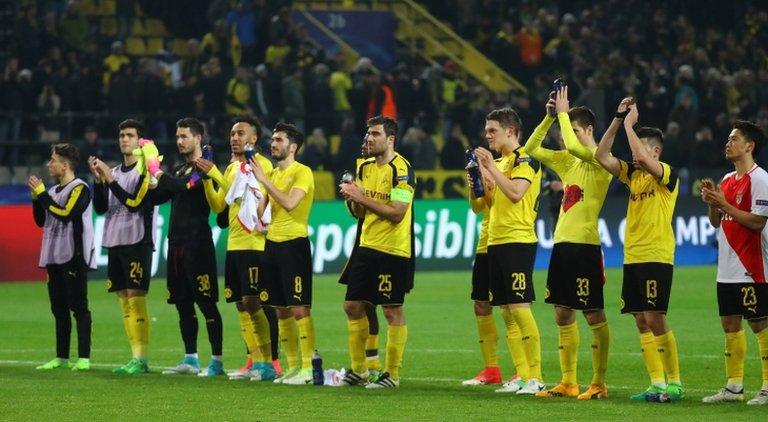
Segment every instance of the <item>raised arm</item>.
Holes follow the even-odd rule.
[[[657,179],[664,177],[664,169],[658,160],[653,157],[644,145],[634,130],[634,126],[637,122],[639,117],[639,113],[636,105],[630,108],[629,113],[624,121],[625,132],[627,133],[630,148],[635,162],[640,165],[643,169],[653,175]]]
[[[622,100],[619,105],[615,116],[602,138],[595,153],[595,157],[602,167],[615,176],[619,176],[621,166],[620,160],[610,154],[617,133],[622,123],[628,112],[628,108],[632,100],[631,96]]]
[[[225,198],[228,187],[224,177],[215,165],[210,161],[200,158],[195,161],[196,167],[202,171],[207,177],[203,178],[203,185],[205,196],[210,208],[216,213],[221,213],[226,207]],[[215,181],[218,189],[214,184]]]
[[[592,162],[593,158],[593,152],[582,144],[577,137],[572,127],[568,113],[570,109],[568,97],[568,85],[557,91],[555,95],[555,108],[563,139],[566,149],[570,154],[584,161]]]

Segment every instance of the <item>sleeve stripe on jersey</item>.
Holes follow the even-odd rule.
[[[149,177],[146,177],[146,175],[142,175],[140,178],[140,183],[139,188],[135,195],[132,197],[127,198],[125,206],[135,208],[141,204],[149,188]]]
[[[667,184],[666,183],[666,188],[671,192],[673,191],[678,183],[679,178],[677,172],[674,168],[670,167],[670,171],[669,180]]]
[[[81,184],[73,188],[67,201],[67,202],[63,208],[55,205],[51,205],[48,207],[48,211],[55,215],[62,217],[66,217],[70,215],[82,192],[84,185]]]

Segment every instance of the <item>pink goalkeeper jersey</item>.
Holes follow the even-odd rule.
[[[735,221],[730,216],[725,215],[721,216],[721,225],[718,231],[718,266],[717,281],[721,283],[766,283],[766,274],[768,270],[768,226],[761,231],[753,231]],[[768,172],[755,164],[749,172],[739,178],[734,171],[724,177],[721,184],[721,188],[728,203],[743,211],[762,216],[768,217]]]

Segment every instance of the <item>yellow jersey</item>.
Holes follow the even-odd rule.
[[[380,204],[388,204],[392,202],[401,202],[408,203],[408,207],[402,221],[394,223],[367,210],[364,216],[360,241],[360,246],[365,247],[396,256],[411,258],[413,251],[413,198],[416,182],[415,175],[408,161],[397,153],[390,162],[379,166],[374,158],[367,159],[360,164],[356,177],[356,182],[364,191],[367,197]]]
[[[554,171],[562,181],[564,192],[554,236],[554,244],[563,242],[598,245],[601,243],[598,231],[598,219],[612,178],[611,174],[600,165],[595,156],[596,147],[589,148],[581,144],[574,132],[567,113],[563,112],[557,114],[566,150],[555,151],[540,146],[554,118],[547,115],[539,125],[525,144],[526,151],[534,158]]]
[[[240,210],[240,199],[236,199],[228,208],[228,214],[229,230],[227,244],[227,251],[246,250],[252,250],[263,251],[265,246],[265,235],[256,231],[248,232],[242,226],[238,218],[238,214]],[[224,210],[226,206],[225,198],[228,191],[233,184],[243,162],[236,161],[228,165],[222,177],[216,166],[209,173],[210,179],[203,179],[205,193],[213,211],[218,213]],[[260,153],[254,156],[265,172],[271,171],[273,167],[272,163]],[[214,180],[220,185],[217,191],[213,185]],[[267,191],[261,186],[262,193]]]
[[[620,166],[619,180],[629,187],[630,195],[628,205],[624,246],[624,264],[655,262],[674,264],[675,236],[672,227],[672,219],[678,193],[679,183],[677,173],[667,164],[660,161],[663,171],[663,176],[658,180],[651,174],[641,168],[632,166],[620,159]]]
[[[294,161],[285,169],[276,166],[269,174],[270,181],[280,191],[286,194],[295,188],[305,192],[304,196],[296,207],[290,211],[286,211],[270,194],[270,203],[272,207],[272,220],[267,233],[267,239],[274,242],[282,242],[308,236],[308,221],[314,198],[314,179],[310,168],[298,162]]]
[[[530,185],[519,202],[513,203],[497,185],[494,189],[493,196],[493,202],[489,212],[488,241],[488,246],[510,243],[534,243],[538,241],[535,231],[535,227],[542,174],[539,163],[528,155],[522,146],[503,156],[496,164],[497,168],[509,179],[524,179],[530,182]]]

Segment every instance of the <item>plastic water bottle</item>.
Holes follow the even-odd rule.
[[[354,176],[351,172],[347,171],[346,171],[342,174],[341,178],[341,182],[344,183],[353,183],[354,181]]]
[[[213,148],[211,144],[207,142],[202,148],[202,158],[209,161],[213,161]]]
[[[254,156],[256,152],[252,144],[246,144],[244,148],[244,153],[245,159],[246,161],[250,161]]]
[[[482,198],[485,194],[480,169],[475,155],[473,149],[468,149],[465,154],[466,161],[467,163],[465,168],[467,171],[472,181],[473,185],[472,191],[475,198]]]
[[[320,355],[316,349],[312,356],[312,372],[313,384],[316,386],[324,386],[324,373],[322,365],[322,359]]]

